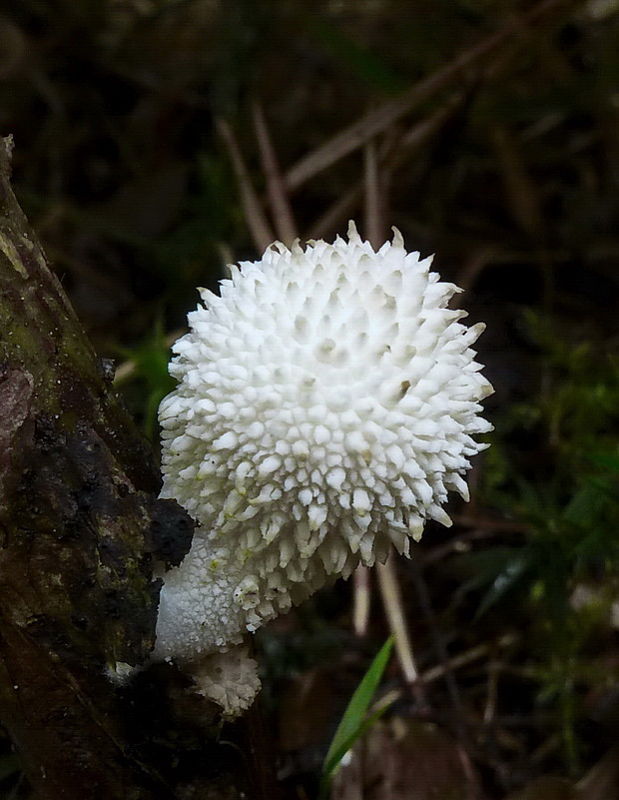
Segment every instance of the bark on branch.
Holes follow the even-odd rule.
[[[190,545],[191,523],[177,504],[156,499],[160,481],[151,453],[113,391],[108,373],[95,354],[13,194],[10,184],[10,139],[0,140],[0,719],[13,740],[36,798],[142,799],[184,797],[165,769],[165,743],[154,745],[151,727],[162,723],[164,696],[172,684],[157,686],[157,681],[173,671],[160,668],[136,685],[149,705],[158,704],[149,721],[133,688],[120,690],[107,679],[105,670],[119,662],[135,665],[143,662],[152,648],[159,586],[152,578],[153,560],[178,563]],[[238,784],[225,769],[244,770],[215,754],[213,763],[203,772],[200,797],[238,796]],[[194,750],[201,746],[185,731]]]

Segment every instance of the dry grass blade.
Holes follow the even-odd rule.
[[[369,620],[371,601],[371,590],[370,571],[368,567],[360,566],[355,570],[353,578],[354,582],[353,609],[353,628],[356,636],[363,638],[367,633]]]
[[[377,564],[377,572],[380,590],[389,624],[390,629],[394,637],[395,646],[401,668],[406,681],[410,685],[417,684],[419,675],[414,656],[403,609],[401,594],[393,563],[393,558],[389,558],[385,564]]]
[[[464,97],[463,93],[457,92],[447,99],[447,101],[440,105],[433,114],[416,123],[407,130],[401,138],[399,145],[398,152],[403,150],[414,149],[423,144],[441,128],[449,119],[457,108],[461,107]]]
[[[284,177],[288,190],[294,190],[341,158],[360,147],[409,112],[417,105],[461,76],[462,71],[491,52],[513,34],[522,32],[526,26],[553,10],[569,5],[568,0],[545,0],[518,18],[511,21],[503,28],[462,53],[442,68],[413,86],[400,96],[383,104],[337,134],[324,144],[297,162]]]
[[[262,252],[273,242],[275,238],[265,215],[262,209],[257,195],[253,187],[238,144],[231,128],[226,121],[220,118],[217,122],[217,129],[227,149],[237,180],[246,221],[257,250]]]
[[[453,657],[443,664],[437,665],[426,670],[422,675],[424,683],[431,683],[445,676],[446,672],[456,670],[466,666],[489,655],[496,648],[504,649],[510,646],[516,641],[516,637],[511,634],[505,634],[498,642],[488,643],[483,643]]]
[[[472,648],[449,659],[446,663],[437,665],[429,668],[420,674],[419,679],[421,685],[425,688],[430,684],[445,677],[446,672],[463,668],[490,655],[496,649],[506,649],[517,641],[517,637],[511,634],[506,634],[497,642],[483,643]],[[404,692],[400,689],[394,689],[389,691],[376,702],[378,706],[390,705],[400,699]],[[493,662],[496,670],[502,669],[502,664]]]
[[[252,116],[261,158],[262,167],[267,184],[267,192],[277,235],[286,245],[290,245],[298,235],[292,210],[283,180],[262,107],[258,101],[254,101],[252,105]]]
[[[380,174],[378,155],[375,140],[366,143],[364,150],[364,163],[365,233],[372,246],[376,249],[382,245],[386,238],[385,211],[386,200]]]
[[[463,93],[456,93],[450,97],[431,114],[425,118],[416,122],[404,133],[396,144],[385,156],[385,169],[389,177],[408,159],[426,143],[434,137],[449,120],[462,104],[464,97]]]
[[[384,198],[394,171],[407,159],[411,158],[419,148],[432,138],[449,119],[462,101],[462,96],[459,92],[443,104],[431,115],[416,123],[406,131],[379,149],[377,153],[377,163],[382,171],[381,178],[382,193]],[[332,204],[311,227],[309,233],[312,238],[324,238],[335,232],[342,222],[353,216],[365,189],[365,181],[360,180]],[[363,196],[367,198],[367,189]],[[387,216],[383,209],[383,217]]]

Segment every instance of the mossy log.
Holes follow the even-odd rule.
[[[118,689],[105,675],[118,661],[135,666],[145,661],[153,645],[159,585],[152,575],[154,562],[179,563],[190,544],[192,525],[176,503],[158,500],[159,478],[152,454],[112,389],[110,371],[96,356],[9,186],[11,139],[0,140],[0,720],[11,737],[35,797],[122,800],[186,797],[173,786],[149,748],[150,724],[132,687]],[[233,779],[229,756],[219,762],[229,771],[223,776],[216,753],[206,776],[200,778],[201,797],[238,797],[245,778]],[[161,702],[166,690],[157,688],[162,669],[149,679],[146,707]]]

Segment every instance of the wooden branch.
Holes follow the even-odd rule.
[[[153,645],[159,584],[152,576],[154,562],[179,563],[191,542],[192,526],[184,511],[173,502],[156,500],[160,480],[150,451],[112,389],[112,375],[97,358],[10,189],[10,139],[0,140],[0,719],[12,738],[36,797],[54,799],[159,800],[178,796],[169,777],[152,757],[151,726],[165,694],[154,676],[156,701],[149,706],[150,719],[137,720],[130,687],[119,690],[105,674],[119,663],[138,665],[146,659]],[[238,797],[232,778],[226,778],[226,797]]]

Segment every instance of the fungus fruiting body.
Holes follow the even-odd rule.
[[[221,282],[221,296],[201,289],[203,304],[189,315],[190,332],[176,343],[170,370],[179,386],[161,402],[163,497],[176,499],[198,523],[191,550],[181,565],[164,575],[155,655],[189,661],[239,643],[244,634],[300,602],[334,576],[348,576],[357,565],[384,561],[391,547],[408,556],[410,540],[420,538],[426,519],[451,524],[444,505],[451,489],[468,499],[468,488],[463,478],[472,457],[485,447],[473,437],[492,428],[482,417],[480,401],[492,391],[471,348],[484,326],[466,327],[460,321],[466,313],[446,306],[458,288],[430,271],[431,260],[405,251],[399,232],[376,252],[350,225],[348,242],[338,237],[332,245],[318,240],[289,250],[278,242],[267,249],[260,261],[231,267],[231,278]]]

